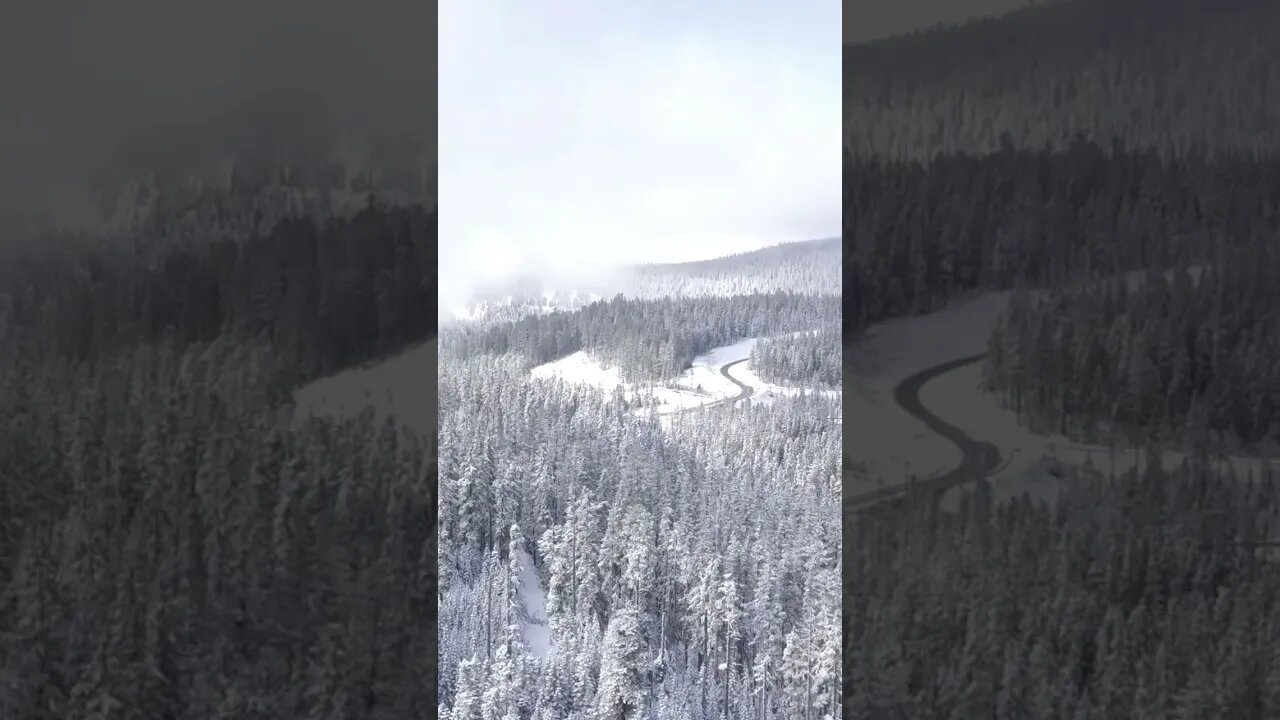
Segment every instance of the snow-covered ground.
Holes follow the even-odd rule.
[[[366,367],[355,368],[318,380],[298,389],[294,394],[299,419],[311,414],[345,417],[356,416],[371,404],[380,418],[390,414],[417,431],[433,436],[436,432],[437,374],[438,343],[434,338],[393,357]]]
[[[1007,305],[1008,293],[990,293],[957,303],[944,310],[924,315],[901,318],[874,325],[852,343],[844,373],[845,384],[854,390],[844,400],[844,415],[852,420],[844,452],[857,471],[848,491],[855,495],[902,482],[912,474],[924,478],[949,471],[961,462],[961,453],[952,443],[937,435],[895,403],[893,397],[894,386],[912,374],[955,359],[984,352],[988,338],[1002,309]]]
[[[721,374],[721,370],[724,366],[748,357],[757,339],[752,338],[732,344],[715,348],[694,358],[689,369],[684,372],[676,379],[675,384],[684,388],[695,390],[699,387],[713,399],[720,399],[737,395],[740,388]],[[737,371],[743,367],[739,365],[732,373],[744,382]]]
[[[535,367],[530,372],[536,378],[558,378],[570,383],[587,385],[599,388],[604,394],[612,393],[617,387],[622,387],[624,397],[630,400],[640,395],[651,396],[657,399],[659,413],[695,407],[722,399],[736,393],[737,387],[720,375],[718,369],[708,373],[709,368],[694,369],[677,381],[678,388],[659,387],[638,389],[622,380],[617,368],[607,367],[585,352],[579,351],[558,360]],[[695,389],[700,383],[704,386],[702,393]],[[723,392],[721,383],[731,389]],[[713,374],[719,381],[711,379]]]
[[[539,579],[531,557],[527,551],[520,550],[520,595],[528,620],[521,620],[522,629],[528,652],[534,657],[544,657],[552,647],[552,638],[545,607],[546,603],[546,596]]]

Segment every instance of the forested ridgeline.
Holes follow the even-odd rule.
[[[479,292],[469,308],[469,322],[488,325],[517,320],[526,315],[581,308],[597,300],[621,294],[634,299],[656,299],[682,297],[730,296],[786,292],[803,295],[839,295],[841,291],[841,238],[784,243],[756,250],[703,261],[628,266],[594,271],[590,277],[560,276],[553,272],[524,275],[500,282]]]
[[[424,204],[394,192],[355,191],[289,183],[286,178],[259,186],[249,185],[233,176],[226,185],[189,180],[161,187],[145,184],[132,185],[121,193],[105,224],[113,234],[132,235],[135,243],[161,245],[166,248],[185,243],[203,243],[218,237],[241,239],[267,233],[279,223],[306,217],[319,224],[338,218],[348,218],[371,205],[407,207]],[[435,208],[433,199],[425,207]]]
[[[641,298],[692,297],[712,295],[725,296],[760,293],[788,292],[806,295],[836,295],[840,293],[842,280],[839,272],[842,244],[841,237],[818,240],[786,243],[753,251],[702,261],[674,264],[641,265],[636,268],[635,290],[626,294]]]
[[[812,296],[787,293],[773,293],[720,297],[632,299],[620,295],[611,300],[594,302],[580,309],[527,316],[519,320],[485,326],[466,325],[441,331],[441,358],[466,358],[481,354],[519,353],[535,364],[546,363],[581,350],[588,351],[605,365],[619,367],[623,380],[630,382],[654,382],[668,380],[682,372],[699,353],[747,338],[801,331],[835,323],[841,312],[839,295]]]
[[[1062,152],[1008,150],[981,157],[959,154],[940,157],[928,164],[871,159],[845,166],[846,232],[853,246],[845,261],[845,326],[854,330],[884,318],[933,309],[971,290],[1010,288],[1021,279],[1036,287],[1183,262],[1208,262],[1221,239],[1244,243],[1280,232],[1280,159],[1239,157],[1164,159],[1152,152],[1137,152],[1078,141]]]
[[[750,364],[759,377],[767,382],[782,385],[799,385],[813,387],[840,388],[842,372],[842,337],[839,329],[825,329],[811,332],[794,333],[785,337],[763,338],[754,343],[750,356]]]
[[[1271,0],[1072,0],[1048,3],[962,27],[893,38],[844,49],[846,151],[856,158],[881,157],[926,160],[939,153],[971,152],[979,155],[999,150],[1004,138],[1021,149],[1064,148],[1078,132],[1106,145],[1116,138],[1133,147],[1157,149],[1165,155],[1184,154],[1196,147],[1272,154],[1280,149],[1280,38],[1272,29],[1280,25],[1280,5]]]
[[[675,434],[604,399],[590,388],[522,377],[518,358],[481,356],[441,364],[440,509],[440,686],[443,717],[453,720],[516,716],[518,706],[533,718],[659,717],[670,718],[838,717],[839,630],[838,427],[829,422],[831,400],[809,397],[688,420]],[[531,553],[544,587],[552,653],[523,641],[519,627],[528,602],[519,589],[519,552]]]
[[[145,345],[78,367],[58,358],[37,365],[17,357],[23,346],[0,342],[0,601],[0,715],[15,718],[164,718],[428,717],[434,708],[434,642],[425,628],[434,591],[433,457],[416,437],[369,421],[295,423],[290,407],[278,407],[271,349],[226,337],[181,349],[172,342]]]
[[[984,374],[987,385],[998,393],[1003,403],[1040,428],[1092,440],[1100,427],[1109,426],[1131,441],[1154,440],[1201,449],[1273,448],[1280,428],[1280,372],[1274,359],[1280,356],[1280,289],[1274,281],[1280,266],[1280,250],[1272,236],[1221,250],[1213,264],[1194,270],[1183,266],[1171,273],[1149,272],[1145,280],[1130,289],[1122,279],[1089,287],[1048,291],[1036,297],[1016,292],[992,337]]]
[[[61,357],[75,362],[92,361],[137,344],[173,337],[179,348],[230,333],[271,342],[288,382],[299,382],[380,357],[428,336],[434,329],[435,219],[420,207],[388,208],[370,207],[351,218],[316,222],[306,218],[282,221],[268,232],[239,240],[212,235],[203,241],[167,244],[156,238],[135,243],[126,238],[9,248],[0,262],[0,318],[22,329],[44,358]]]
[[[939,512],[935,505],[866,515],[852,532],[846,582],[858,591],[847,597],[845,675],[853,717],[998,718],[1270,719],[1280,716],[1280,557],[1265,541],[1280,541],[1277,484],[1232,482],[1190,468],[1166,472],[1153,463],[1140,478],[1135,473],[1112,483],[1087,470],[1061,484],[1062,494],[1055,510],[1023,499],[996,507],[985,484],[953,514]]]

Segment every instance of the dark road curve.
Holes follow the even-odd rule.
[[[659,416],[667,416],[699,411],[712,407],[727,405],[731,405],[741,400],[751,397],[754,393],[754,388],[741,382],[729,374],[728,370],[735,365],[747,362],[750,358],[744,358],[724,365],[720,369],[720,373],[739,388],[739,393],[734,396],[686,408],[681,408],[663,413],[659,413]]]
[[[955,360],[928,368],[903,379],[894,389],[894,401],[910,414],[920,420],[934,432],[955,444],[962,451],[962,460],[959,466],[942,475],[924,480],[904,483],[847,498],[844,503],[845,512],[855,511],[905,495],[908,491],[939,494],[953,487],[985,478],[1000,465],[999,450],[993,445],[975,440],[929,411],[920,401],[919,394],[925,384],[940,375],[982,360],[986,353]]]
[[[728,371],[732,366],[747,362],[750,358],[746,358],[724,365],[720,370],[721,374],[740,388],[740,393],[736,396],[722,401],[727,404],[732,404],[738,401],[751,397],[754,393],[754,388],[743,383],[730,375]]]

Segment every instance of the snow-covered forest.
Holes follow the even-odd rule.
[[[846,83],[845,212],[850,248],[844,267],[851,346],[865,349],[887,339],[931,358],[909,371],[930,378],[879,390],[885,418],[903,415],[900,434],[923,433],[956,453],[936,464],[944,491],[911,491],[847,516],[845,696],[851,717],[995,718],[1271,718],[1280,714],[1275,646],[1277,509],[1275,472],[1232,471],[1218,456],[1270,458],[1276,435],[1276,301],[1277,177],[1274,91],[1277,75],[1274,2],[1179,2],[1063,0],[956,27],[846,49]],[[1117,471],[1101,469],[1117,445],[1138,459]],[[947,341],[905,343],[913,327],[948,337]],[[979,327],[940,333],[943,316]],[[857,435],[844,448],[858,462]],[[892,363],[905,353],[879,348]]]
[[[1280,716],[1280,594],[1280,500],[1276,483],[1224,477],[1195,465],[1169,472],[1153,464],[1114,483],[1094,469],[1075,469],[1056,508],[1022,499],[998,506],[984,485],[954,513],[939,512],[933,503],[882,511],[876,522],[856,524],[847,540],[851,559],[846,580],[859,590],[845,602],[851,654],[846,660],[850,717],[970,718],[1272,718]]]
[[[1104,425],[1117,431],[1129,442],[1158,441],[1213,450],[1274,447],[1280,385],[1274,360],[1279,336],[1275,309],[1279,307],[1272,275],[1279,266],[1275,244],[1261,240],[1223,250],[1218,264],[1192,268],[1181,265],[1168,274],[1153,271],[1131,290],[1123,279],[1071,289],[1060,289],[1036,300],[1017,292],[990,342],[986,376],[988,384],[1032,423],[1057,427],[1066,434],[1087,437]]]
[[[1041,3],[1003,17],[983,19],[949,31],[928,31],[848,47],[844,52],[846,152],[857,158],[929,159],[937,153],[985,156],[999,152],[1004,145],[1061,152],[1078,134],[1107,147],[1112,139],[1169,155],[1227,151],[1270,154],[1280,148],[1280,135],[1274,121],[1280,85],[1272,28],[1280,23],[1280,7],[1270,0],[1065,0]]]
[[[754,344],[750,357],[752,365],[762,379],[780,385],[803,385],[830,388],[840,387],[842,360],[842,338],[838,328],[797,332],[785,337],[762,339]]]
[[[435,581],[434,454],[430,439],[366,415],[348,419],[299,418],[289,397],[301,383],[383,356],[427,337],[436,245],[434,212],[421,204],[394,207],[368,201],[354,216],[260,220],[292,211],[269,205],[270,191],[207,187],[196,207],[181,206],[162,193],[150,214],[129,231],[14,238],[0,246],[0,716],[8,718],[138,718],[429,717],[437,705],[433,683],[435,649],[428,626]],[[219,208],[262,206],[258,231],[220,217]]]
[[[771,294],[693,299],[599,301],[577,311],[538,315],[478,330],[464,326],[440,338],[440,714],[450,720],[521,718],[834,718],[840,716],[840,481],[838,458],[841,439],[834,399],[813,393],[777,398],[766,404],[715,404],[683,411],[663,424],[614,393],[529,373],[534,366],[582,349],[631,376],[668,381],[686,367],[693,354],[750,337],[838,324],[838,297]]]

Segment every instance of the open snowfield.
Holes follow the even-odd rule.
[[[579,351],[558,360],[535,367],[530,371],[534,378],[558,378],[570,383],[587,385],[599,388],[605,395],[622,386],[624,395],[629,401],[641,393],[658,398],[660,413],[695,407],[731,396],[736,393],[737,387],[720,375],[718,369],[705,368],[695,368],[677,381],[679,388],[657,387],[640,391],[622,380],[617,369],[603,366],[600,362],[585,352]],[[701,383],[705,391],[699,393],[695,388]]]

